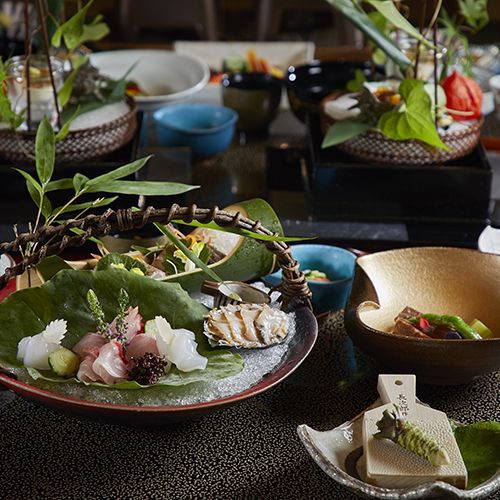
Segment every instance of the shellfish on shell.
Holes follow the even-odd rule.
[[[204,333],[209,339],[212,346],[219,346],[242,347],[246,348],[265,347],[283,342],[287,337],[289,329],[289,317],[282,311],[271,307],[266,304],[241,303],[237,305],[230,304],[211,311],[205,316]]]

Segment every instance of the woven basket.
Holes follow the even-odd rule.
[[[133,138],[137,128],[137,105],[133,99],[127,97],[126,102],[130,110],[123,115],[102,125],[86,129],[70,131],[64,140],[56,142],[56,164],[68,164],[98,161],[125,145]],[[24,163],[33,161],[25,155],[25,151],[34,156],[35,152],[36,133],[28,133],[16,132],[8,130],[0,130],[0,156],[6,160],[15,163]]]
[[[156,209],[149,207],[143,211],[134,211],[127,209],[116,211],[109,209],[102,215],[89,215],[82,219],[69,220],[58,226],[45,226],[33,233],[20,234],[13,242],[0,244],[0,254],[16,252],[29,242],[40,243],[39,250],[30,256],[26,256],[16,265],[7,269],[0,279],[0,289],[5,288],[11,278],[23,274],[29,266],[35,266],[48,256],[61,254],[67,248],[83,246],[91,237],[99,238],[106,236],[115,228],[124,231],[141,228],[147,224],[156,222],[167,226],[172,220],[181,220],[186,223],[197,221],[201,223],[213,222],[222,228],[235,227],[248,230],[258,234],[271,236],[275,234],[261,226],[260,222],[246,218],[239,212],[235,213],[219,210],[218,206],[210,209],[201,209],[194,205],[183,207],[174,204],[170,208]],[[284,310],[294,301],[301,302],[312,310],[310,299],[312,295],[303,272],[299,270],[299,264],[293,257],[290,246],[284,242],[258,240],[274,255],[282,271],[282,282],[277,288],[281,294],[280,301]],[[76,227],[84,233],[75,235],[70,231]],[[43,244],[46,240],[50,243]]]
[[[384,135],[380,131],[370,130],[335,146],[338,149],[346,153],[359,161],[366,162],[405,165],[425,165],[440,164],[461,158],[471,153],[478,144],[484,117],[482,116],[476,123],[465,130],[448,133],[440,136],[442,141],[449,147],[450,151],[428,145],[416,139],[411,139],[403,141],[397,141]],[[322,111],[321,116],[321,130],[324,136],[327,130],[335,121]]]

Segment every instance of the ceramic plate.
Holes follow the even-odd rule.
[[[0,372],[0,383],[24,398],[37,404],[68,415],[74,417],[111,424],[140,426],[161,425],[198,417],[239,403],[266,391],[281,382],[287,377],[299,366],[309,353],[316,341],[318,329],[316,320],[310,310],[303,307],[294,312],[296,316],[295,331],[286,344],[287,348],[277,363],[273,371],[265,375],[252,386],[229,396],[202,403],[173,406],[142,406],[139,400],[136,405],[119,403],[124,393],[129,391],[109,388],[105,390],[116,392],[112,397],[116,404],[91,401],[77,398],[67,394],[57,393],[33,386],[28,383],[17,381]],[[270,357],[274,355],[271,347],[259,351],[266,351]],[[250,375],[244,371],[240,374],[244,377]]]
[[[135,98],[140,111],[153,111],[171,102],[191,96],[206,86],[210,76],[210,72],[206,63],[195,56],[179,54],[166,50],[152,50],[139,49],[135,50],[117,50],[93,53],[90,57],[90,62],[104,74],[116,79],[121,78],[134,66],[127,78],[134,81],[151,95],[145,96],[139,96]]]
[[[220,42],[176,41],[174,44],[175,53],[198,57],[207,63],[210,69],[218,73],[222,71],[223,61],[226,56],[235,56],[246,57],[248,49],[252,48],[258,57],[263,57],[267,59],[269,63],[278,67],[285,72],[290,65],[301,65],[313,59],[314,57],[315,46],[313,42]]]
[[[305,447],[313,459],[325,473],[346,488],[360,497],[370,499],[383,498],[387,500],[409,500],[433,498],[444,498],[462,500],[470,500],[483,498],[500,488],[500,470],[488,481],[470,490],[463,490],[441,481],[433,481],[417,487],[404,489],[393,489],[377,487],[364,482],[364,469],[362,457],[362,433],[363,413],[351,420],[329,431],[319,432],[305,425],[298,426],[298,434]],[[377,400],[368,410],[381,405],[381,401]]]

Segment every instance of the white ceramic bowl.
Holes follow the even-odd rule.
[[[178,54],[172,51],[152,49],[135,49],[131,50],[117,50],[93,53],[90,57],[90,63],[103,74],[119,80],[133,67],[126,79],[134,81],[150,95],[134,97],[140,111],[153,111],[171,102],[191,96],[206,86],[210,77],[210,71],[208,65],[198,57]]]

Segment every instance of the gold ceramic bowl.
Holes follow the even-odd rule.
[[[435,384],[461,384],[500,369],[500,256],[469,249],[438,247],[419,247],[386,251],[357,258],[352,289],[346,308],[345,318],[346,330],[355,345],[396,373],[414,373],[420,381]],[[479,340],[441,340],[401,337],[390,333],[395,318],[407,305],[424,313],[451,314],[459,316],[468,323],[477,318],[487,325],[499,338]]]

